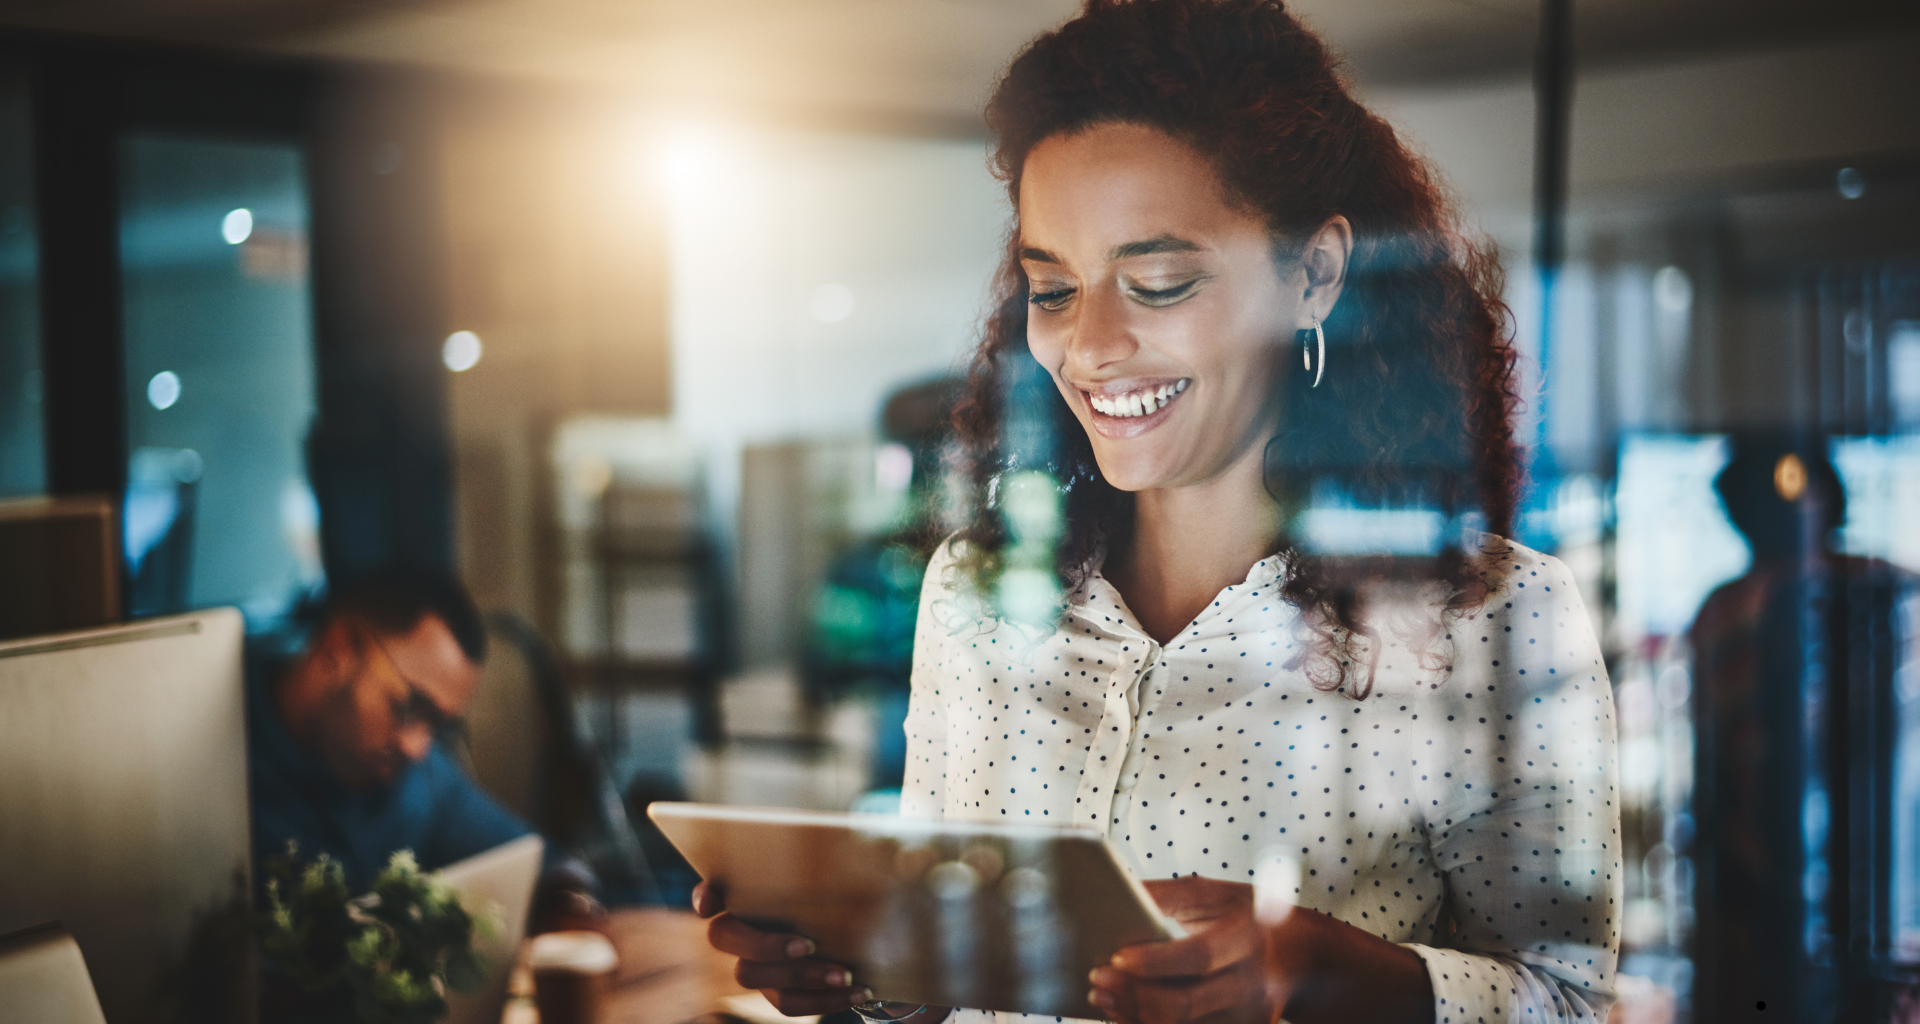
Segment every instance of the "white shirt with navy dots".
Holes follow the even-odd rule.
[[[909,816],[1102,828],[1146,879],[1191,874],[1247,882],[1267,850],[1298,851],[1302,883],[1296,902],[1415,950],[1429,969],[1438,1024],[1604,1021],[1613,998],[1621,890],[1612,693],[1586,611],[1566,567],[1551,557],[1490,536],[1480,558],[1501,573],[1486,604],[1438,618],[1439,631],[1412,634],[1384,614],[1370,692],[1363,699],[1315,688],[1297,660],[1307,643],[1299,612],[1279,594],[1281,557],[1262,560],[1165,646],[1147,637],[1111,584],[1096,574],[1070,596],[1067,616],[1052,632],[984,617],[959,582],[950,543],[937,552],[927,572],[917,624],[902,811]],[[961,1010],[956,1023],[1018,1016]]]

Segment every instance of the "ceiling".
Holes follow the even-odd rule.
[[[397,63],[492,77],[611,87],[671,102],[856,111],[966,125],[977,124],[978,110],[995,75],[1023,42],[1073,14],[1079,0],[0,0],[0,25],[197,44],[295,56]],[[1525,74],[1531,61],[1535,0],[1298,0],[1291,6],[1345,54],[1362,84],[1393,85]],[[1583,65],[1666,59],[1686,54],[1908,28],[1920,21],[1920,4],[1893,0],[1583,0],[1575,6],[1578,46]]]

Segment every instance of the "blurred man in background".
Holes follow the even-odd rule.
[[[480,615],[462,586],[447,574],[416,572],[376,574],[350,585],[327,601],[303,651],[292,658],[249,665],[249,757],[255,864],[286,851],[291,840],[304,861],[326,854],[343,866],[349,887],[365,890],[395,851],[409,849],[429,872],[530,833],[533,829],[480,789],[442,741],[456,732],[478,686],[486,651],[486,631]],[[590,896],[592,877],[578,863],[561,859],[550,845],[539,907],[544,917],[574,923],[599,911]]]

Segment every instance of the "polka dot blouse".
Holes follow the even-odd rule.
[[[1279,593],[1280,558],[1264,559],[1165,646],[1147,637],[1113,587],[1097,574],[1070,596],[1069,616],[1051,633],[984,617],[959,585],[950,546],[935,554],[923,587],[916,637],[902,813],[917,817],[1103,828],[1144,879],[1189,874],[1246,882],[1270,848],[1297,854],[1302,866],[1297,902],[1415,950],[1430,971],[1437,1024],[1604,1020],[1612,1002],[1621,892],[1611,690],[1586,611],[1565,567],[1551,557],[1490,537],[1481,565],[1497,569],[1497,586],[1484,606],[1425,620],[1438,630],[1379,629],[1370,692],[1362,699],[1316,688],[1301,665],[1309,643],[1298,612]],[[996,1014],[962,1010],[955,1021],[988,1020]]]

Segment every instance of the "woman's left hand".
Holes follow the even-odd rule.
[[[1117,952],[1111,964],[1092,971],[1090,1000],[1116,1020],[1130,1024],[1182,1024],[1205,1021],[1209,1024],[1274,1024],[1304,967],[1304,951],[1284,934],[1288,928],[1264,928],[1254,916],[1254,888],[1246,884],[1189,876],[1143,883],[1163,912],[1183,925],[1189,933],[1186,938],[1129,946]]]

